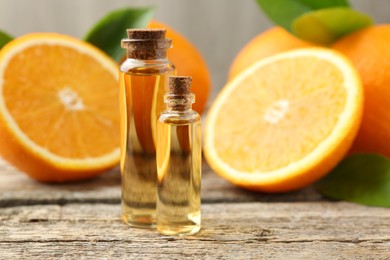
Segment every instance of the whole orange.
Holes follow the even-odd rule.
[[[229,79],[231,79],[245,69],[259,60],[268,56],[282,52],[305,47],[315,46],[315,44],[300,39],[294,36],[284,29],[280,27],[274,27],[262,33],[257,36],[244,46],[242,50],[238,54],[234,60],[230,68],[229,75]]]
[[[202,113],[206,105],[211,89],[211,79],[209,71],[205,62],[201,54],[193,44],[182,35],[177,32],[173,29],[166,25],[157,21],[151,21],[148,26],[150,28],[166,28],[167,32],[166,37],[172,39],[173,46],[174,47],[168,50],[168,58],[175,64],[177,71],[177,75],[190,76],[192,77],[192,91],[196,97],[196,101],[193,106],[193,109],[200,113]]]
[[[364,85],[365,105],[362,124],[359,132],[352,149],[353,152],[369,152],[380,153],[390,158],[390,115],[389,111],[390,99],[390,24],[369,27],[358,31],[347,36],[336,42],[332,47],[336,50],[340,51],[350,58],[356,67],[362,79]]]
[[[372,26],[350,34],[337,41],[331,48],[339,51],[349,57],[357,69],[363,81],[365,98],[363,118],[361,128],[358,134],[351,151],[354,152],[371,152],[380,153],[390,158],[390,114],[387,109],[390,102],[390,24]],[[251,65],[256,61],[264,57],[289,50],[309,46],[314,44],[303,41],[295,37],[280,27],[275,27],[257,36],[242,49],[235,59],[230,69],[229,80],[235,76],[241,71]]]

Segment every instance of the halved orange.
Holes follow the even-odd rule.
[[[244,71],[227,84],[217,97],[210,109],[206,123],[204,152],[209,163],[216,172],[231,182],[247,189],[268,192],[282,192],[301,188],[321,178],[341,160],[350,147],[355,137],[361,121],[363,102],[362,85],[357,73],[349,61],[337,52],[320,48],[308,48],[284,53],[261,60]]]
[[[113,60],[95,47],[82,41],[69,36],[51,33],[33,33],[13,40],[0,51],[0,154],[7,160],[18,168],[37,180],[49,182],[59,182],[77,180],[89,178],[117,165],[119,158],[119,121],[118,90],[118,66]]]

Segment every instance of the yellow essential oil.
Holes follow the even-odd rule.
[[[165,38],[165,29],[152,29],[150,30],[127,30],[128,38],[122,40],[122,47],[127,49],[127,59],[120,65],[120,94],[121,140],[121,165],[122,191],[122,220],[127,224],[137,227],[155,227],[156,221],[157,177],[156,150],[156,124],[159,114],[163,111],[165,106],[163,101],[167,80],[167,76],[175,74],[174,65],[166,58],[166,50],[171,47],[171,40]]]
[[[158,177],[157,216],[157,230],[161,233],[167,235],[189,235],[197,233],[201,227],[201,214],[200,210],[201,200],[201,142],[201,119],[199,114],[190,108],[194,102],[194,95],[190,93],[191,77],[169,77],[169,92],[165,95],[164,100],[167,104],[167,110],[161,114],[157,123],[157,155]]]

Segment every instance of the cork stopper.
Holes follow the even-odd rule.
[[[156,39],[154,40],[160,39],[164,39],[166,34],[166,29],[127,29],[127,33],[128,39],[138,39],[151,40]]]
[[[192,77],[188,76],[170,76],[169,79],[169,92],[170,94],[179,95],[187,95],[191,93],[190,90],[192,81]]]
[[[166,57],[166,49],[173,47],[171,39],[165,38],[166,33],[166,29],[161,28],[159,29],[128,29],[127,34],[128,38],[122,39],[121,43],[123,48],[127,50],[128,58],[140,59],[145,60],[160,59]]]
[[[167,103],[167,109],[177,111],[185,111],[190,110],[192,105],[195,101],[195,95],[190,92],[192,80],[192,77],[186,76],[169,76],[168,83],[168,92],[164,94],[164,102]]]

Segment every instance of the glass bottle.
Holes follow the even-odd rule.
[[[200,229],[201,225],[201,214],[200,210],[201,198],[201,151],[201,119],[199,114],[191,108],[195,100],[194,94],[190,93],[191,77],[177,77],[171,76],[169,79],[169,93],[165,94],[164,100],[167,105],[167,110],[160,115],[157,125],[157,134],[158,138],[157,153],[158,179],[157,216],[157,230],[161,233],[167,235],[189,235],[197,233]]]
[[[156,123],[159,115],[164,109],[163,99],[167,84],[167,75],[175,75],[175,67],[167,58],[167,49],[171,47],[171,39],[165,39],[166,29],[130,29],[126,31],[129,38],[122,40],[122,47],[127,50],[127,58],[120,66],[120,94],[121,140],[121,163],[122,193],[122,220],[131,226],[151,228],[155,227],[156,223],[157,177],[156,154]]]

